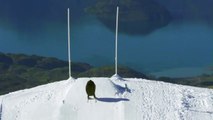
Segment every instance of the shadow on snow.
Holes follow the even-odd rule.
[[[123,98],[97,98],[98,101],[105,102],[116,102],[125,101],[129,101],[129,99]]]

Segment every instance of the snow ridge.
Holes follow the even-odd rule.
[[[200,88],[173,84],[142,79],[127,78],[123,78],[123,80],[106,78],[79,78],[74,80],[66,80],[32,88],[11,93],[4,97],[4,101],[2,102],[2,96],[0,96],[0,120],[71,120],[83,120],[87,119],[96,120],[132,120],[134,115],[134,120],[185,120],[213,120],[213,90],[204,88]],[[96,85],[96,92],[97,100],[88,100],[85,88],[86,84],[91,79]]]

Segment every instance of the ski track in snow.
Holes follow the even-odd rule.
[[[2,103],[2,96],[0,96],[0,120],[72,120],[83,120],[87,119],[96,120],[168,120],[213,120],[213,90],[209,89],[178,85],[168,83],[139,79],[127,78],[117,81],[110,80],[109,78],[80,78],[75,80],[67,80],[53,83],[26,90],[18,91],[4,96],[4,103]],[[96,92],[97,100],[91,100],[87,101],[87,97],[85,89],[86,82],[91,79],[96,83]],[[125,84],[127,84],[128,88],[125,92]],[[4,109],[1,108],[3,104]],[[4,114],[1,114],[3,110]]]
[[[115,120],[121,120],[120,114],[123,114],[122,105],[122,103],[118,101],[121,100],[119,95],[117,99],[114,93],[117,93],[117,92],[113,84],[109,79],[103,78],[98,80],[98,81],[102,80],[102,82],[101,83],[96,80],[93,82],[95,82],[97,87],[97,91],[100,91],[95,95],[99,98],[96,100],[87,100],[87,96],[85,90],[85,86],[89,78],[84,78],[83,77],[82,82],[77,80],[71,85],[69,89],[66,90],[65,99],[64,97],[65,102],[61,107],[59,113],[63,115],[59,115],[59,119],[67,120],[70,119],[74,119],[83,120],[86,118],[95,119],[95,120],[99,119],[106,120],[110,119]],[[107,115],[106,119],[101,117],[105,115]],[[64,112],[69,110],[69,113]],[[118,95],[120,93],[122,93],[118,91]],[[99,112],[99,111],[103,111],[104,112]],[[77,93],[82,93],[80,94]],[[89,108],[89,113],[88,111]]]
[[[212,94],[208,92],[202,91],[199,93],[196,92],[192,89],[183,89],[182,92],[181,106],[182,106],[179,112],[180,118],[180,120],[186,120],[190,119],[197,120],[203,119],[205,120],[209,120],[213,118],[213,104],[208,104],[213,102],[212,96],[211,98]],[[199,117],[195,116],[200,114],[206,114],[203,116],[205,116],[204,118],[197,116]],[[190,115],[192,114],[196,115],[194,116]]]
[[[68,93],[70,90],[75,81],[74,79],[72,80],[72,79],[67,81],[69,82],[66,84],[68,84],[65,89],[64,92],[62,103],[64,104],[65,102],[66,96],[67,98]]]

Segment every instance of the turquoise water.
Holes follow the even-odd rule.
[[[178,68],[168,69],[163,71],[155,72],[151,73],[151,74],[156,76],[157,77],[165,76],[170,77],[176,78],[185,77],[190,77],[197,76],[205,74],[212,74],[213,72],[211,71],[207,68],[203,67],[204,68],[200,67],[196,68],[197,67],[192,67],[186,68],[188,67],[184,67],[182,68]]]
[[[174,24],[172,23],[166,27],[155,31],[151,34],[146,36],[132,36],[121,34],[119,34],[118,43],[119,43],[118,50],[118,58],[119,64],[124,65],[143,72],[150,73],[156,73],[157,77],[162,75],[167,76],[171,76],[170,71],[171,69],[175,77],[181,76],[179,69],[186,68],[191,70],[188,75],[186,71],[183,76],[195,76],[199,74],[206,73],[206,69],[213,66],[213,28],[205,24],[197,23],[188,23]],[[67,58],[67,40],[66,25],[64,24],[47,23],[40,31],[35,33],[21,32],[17,30],[6,28],[0,26],[0,51],[5,52],[17,53],[34,54],[45,56],[51,56],[66,60]],[[71,32],[71,40],[72,60],[75,61],[87,62],[95,66],[113,65],[114,61],[114,32],[109,30],[105,27],[97,20],[93,18],[87,18],[78,22],[72,23]],[[176,75],[174,70],[178,69]],[[197,72],[193,72],[193,67],[194,69]]]

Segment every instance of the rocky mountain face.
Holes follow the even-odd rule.
[[[120,17],[119,18],[119,32],[121,32],[132,35],[145,35],[150,33],[157,29],[158,29],[165,26],[169,24],[172,19],[170,12],[163,6],[159,4],[159,3],[152,0],[121,0],[117,1],[111,0],[98,0],[96,4],[92,6],[87,8],[87,12],[91,13],[97,16],[98,19],[107,27],[113,31],[114,31],[115,27],[116,6],[117,7],[118,5],[120,9],[119,12]]]

